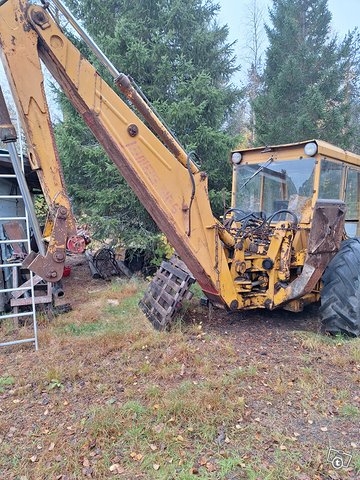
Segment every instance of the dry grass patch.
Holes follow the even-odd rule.
[[[207,314],[190,306],[182,322],[169,333],[155,332],[137,306],[145,284],[139,280],[109,284],[98,292],[78,295],[74,311],[54,319],[51,324],[40,329],[41,348],[38,354],[25,348],[16,350],[9,363],[6,356],[0,384],[1,419],[0,424],[0,478],[15,480],[25,476],[29,479],[44,480],[68,477],[72,480],[124,478],[145,478],[151,480],[227,480],[237,478],[247,480],[277,480],[309,478],[316,480],[328,477],[325,445],[337,439],[339,449],[347,449],[358,431],[357,388],[358,343],[320,337],[316,334],[285,332],[275,341],[270,323],[259,325],[230,325],[227,317],[216,319],[216,325],[206,321]],[[330,359],[338,354],[348,358],[350,368],[334,365]],[[329,416],[328,407],[335,408],[339,415]],[[325,424],[329,427],[325,434],[318,427]],[[2,378],[12,378],[13,384],[6,384]],[[341,480],[357,478],[350,473]],[[348,435],[339,437],[338,431],[347,431]],[[299,432],[300,437],[292,438],[294,432]],[[307,422],[310,418],[316,421],[311,425]]]

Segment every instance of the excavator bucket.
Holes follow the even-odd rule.
[[[139,306],[156,330],[163,330],[167,329],[181,307],[184,299],[189,299],[193,296],[189,290],[195,279],[184,263],[175,255],[168,261],[163,261],[148,287],[143,299],[139,302]]]

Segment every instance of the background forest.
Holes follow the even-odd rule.
[[[230,198],[231,184],[230,149],[239,144],[243,147],[292,142],[313,138],[319,138],[360,153],[359,134],[359,34],[356,29],[341,40],[331,32],[331,16],[327,0],[273,0],[266,26],[255,0],[249,2],[249,66],[246,72],[236,64],[236,44],[228,41],[228,27],[218,23],[219,4],[213,0],[69,0],[67,4],[115,65],[134,79],[188,151],[195,149],[202,161],[202,168],[209,173],[210,195],[215,214],[220,215]],[[92,225],[93,236],[103,239],[111,238],[127,247],[153,251],[159,239],[158,231],[154,223],[69,103],[60,93],[59,98],[63,116],[55,128],[69,193],[72,198],[76,215]],[[97,65],[102,74],[111,82],[109,76]]]

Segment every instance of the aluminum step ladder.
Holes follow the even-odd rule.
[[[24,203],[24,214],[17,216],[4,216],[0,217],[0,222],[23,222],[25,226],[24,230],[25,234],[25,238],[21,238],[13,239],[9,238],[0,240],[0,244],[3,250],[3,246],[8,245],[23,245],[26,250],[25,254],[31,253],[30,227],[30,223],[39,249],[40,254],[45,255],[45,247],[42,240],[42,235],[37,220],[30,192],[26,180],[24,172],[24,162],[22,154],[20,160],[16,148],[17,135],[15,129],[11,122],[10,116],[4,98],[3,93],[0,86],[0,138],[7,145],[14,174],[0,174],[0,178],[6,179],[16,179],[20,193],[18,191],[14,194],[0,194],[0,202],[15,200]],[[2,341],[0,337],[0,347],[4,347],[19,344],[32,343],[37,351],[38,349],[38,334],[34,286],[35,282],[33,273],[29,270],[29,280],[19,287],[17,283],[8,288],[4,283],[0,289],[0,294],[24,293],[26,292],[30,295],[30,299],[25,303],[29,304],[30,310],[20,312],[18,306],[13,307],[12,313],[0,314],[0,323],[8,319],[12,319],[16,321],[25,317],[31,318],[33,333],[29,338],[20,339],[9,341]],[[12,281],[17,282],[19,269],[23,266],[21,261],[7,262],[4,257],[0,264],[0,273],[12,271]],[[22,153],[21,135],[20,137],[20,150]],[[18,122],[18,129],[20,132],[20,126]]]
[[[11,313],[5,314],[0,314],[0,323],[8,319],[13,319],[15,324],[24,317],[31,318],[33,329],[33,334],[30,338],[20,339],[10,341],[2,342],[0,337],[0,347],[26,343],[33,343],[37,351],[38,349],[37,326],[34,285],[34,274],[29,271],[29,279],[24,286],[18,286],[19,278],[19,269],[22,265],[22,261],[7,262],[2,254],[3,259],[0,265],[0,274],[5,276],[12,282],[12,286],[8,286],[0,289],[0,293],[9,295],[11,297],[14,292],[22,294],[26,292],[29,296],[28,300],[30,304],[30,311],[20,311],[18,306],[12,307]],[[0,245],[13,247],[16,245],[26,247],[27,254],[31,251],[30,240],[30,225],[28,212],[25,206],[25,214],[11,217],[0,217],[0,222],[20,222],[24,224],[25,238],[20,238],[15,240],[11,238],[0,240]],[[25,203],[22,195],[0,195],[0,202],[8,200],[16,200],[20,203]],[[17,179],[16,173],[12,175],[6,174],[0,174],[0,179],[5,178]],[[16,161],[19,162],[19,159],[16,154]],[[23,160],[21,166],[23,171]],[[13,160],[12,155],[10,155],[12,162]],[[1,251],[5,252],[4,247]]]

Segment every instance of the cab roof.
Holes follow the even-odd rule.
[[[302,149],[302,156],[306,156],[304,150],[305,145],[312,142],[316,143],[318,147],[317,155],[328,157],[356,165],[360,167],[360,155],[355,154],[346,150],[342,149],[322,140],[312,139],[310,140],[288,144],[251,148],[244,149],[240,148],[233,150],[244,154],[249,153],[262,153],[267,154],[280,152],[284,150],[293,150]]]

